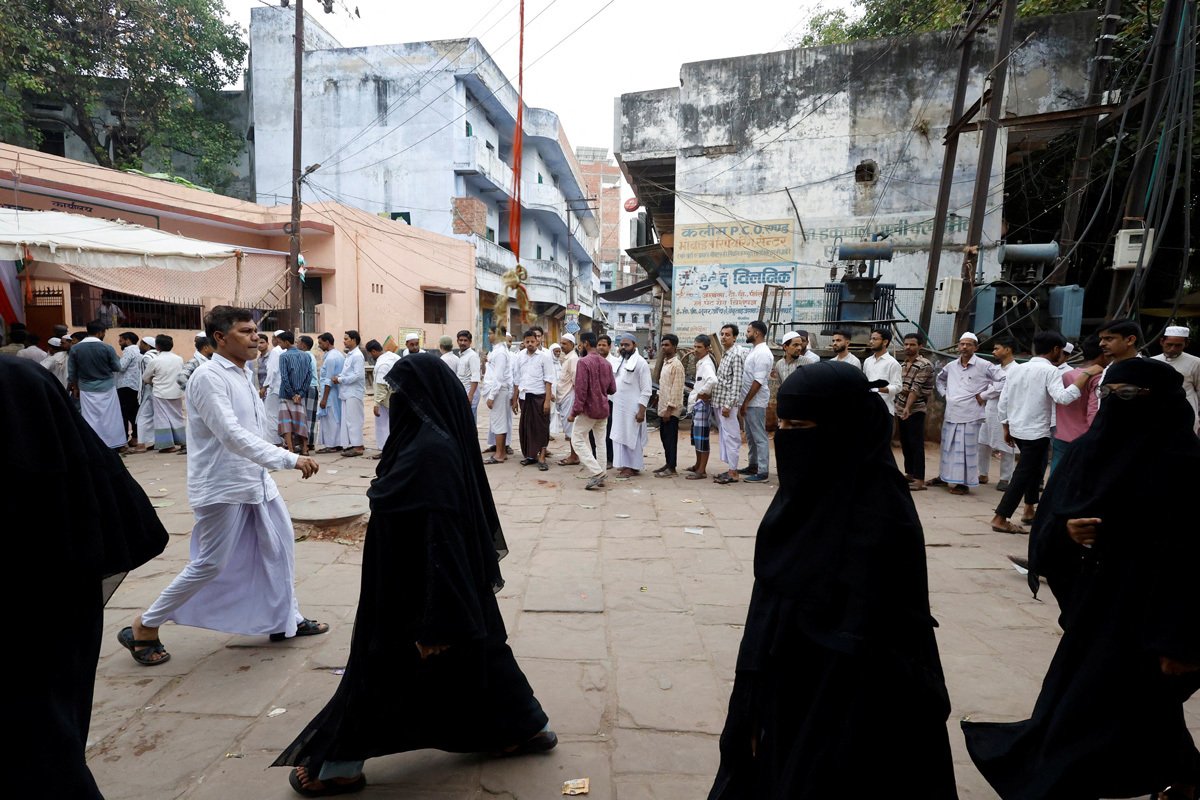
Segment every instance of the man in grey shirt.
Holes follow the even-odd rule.
[[[68,356],[68,390],[78,399],[84,418],[107,447],[114,448],[125,448],[127,440],[113,374],[120,371],[121,365],[113,348],[102,341],[106,329],[98,320],[87,324],[87,337],[72,346]]]

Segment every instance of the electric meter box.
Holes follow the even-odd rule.
[[[1140,228],[1131,228],[1118,231],[1114,246],[1113,270],[1130,270],[1136,267],[1144,245],[1145,253],[1143,264],[1147,261],[1148,257],[1154,246],[1154,229]]]
[[[962,279],[958,277],[946,277],[941,279],[939,286],[939,293],[934,310],[940,313],[954,313],[958,312],[962,288]]]

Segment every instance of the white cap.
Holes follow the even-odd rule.
[[[797,338],[801,335],[796,331],[789,331],[783,335],[783,336],[780,340],[780,345],[785,345],[794,338]]]
[[[206,332],[202,331],[195,333],[194,339],[200,339],[207,338],[207,336]]]
[[[977,336],[973,333],[968,331],[963,333],[959,338],[960,342],[964,340],[970,340],[976,343],[979,341]]]
[[[561,350],[561,345],[556,342],[551,344],[549,349],[552,350],[558,349]]]
[[[273,336],[277,337],[281,336],[285,331],[281,329],[279,330],[275,330]]]
[[[1188,338],[1190,331],[1186,326],[1168,326],[1165,330],[1163,336],[1172,337],[1181,337]]]
[[[74,340],[73,337],[69,336],[70,335],[67,335],[60,337],[60,341],[63,342],[72,342],[73,344]]]
[[[575,337],[570,333],[565,333],[561,336],[561,340],[568,341],[573,344],[577,343]]]
[[[50,346],[55,347],[61,347],[63,341],[58,337],[50,337],[47,342]]]
[[[1063,346],[1063,351],[1068,354],[1074,353],[1075,348],[1074,343],[1068,342]]]
[[[142,337],[142,341],[146,344],[151,347],[156,347],[156,342],[155,337],[149,336]]]
[[[411,341],[419,341],[420,337],[419,333],[415,332],[411,332],[406,335],[405,340],[406,342]]]

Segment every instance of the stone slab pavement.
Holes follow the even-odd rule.
[[[501,797],[516,800],[559,797],[564,780],[589,777],[592,800],[694,800],[705,797],[718,764],[718,744],[750,590],[755,529],[776,488],[775,483],[719,486],[707,481],[656,479],[648,473],[662,463],[657,434],[652,432],[643,477],[609,481],[606,491],[588,492],[577,469],[554,466],[545,473],[511,463],[486,468],[512,552],[502,564],[507,583],[499,598],[514,650],[561,739],[552,754],[507,760],[424,751],[368,761],[368,787],[362,796],[442,800]],[[187,560],[191,516],[185,490],[185,456],[146,454],[125,461],[155,503],[172,539],[164,555],[130,575],[107,605],[88,752],[89,763],[106,798],[118,799],[260,800],[292,798],[285,770],[267,766],[332,695],[346,659],[359,587],[361,547],[353,538],[296,543],[297,583],[302,611],[333,625],[330,634],[280,643],[170,625],[161,632],[173,659],[162,667],[142,668],[115,641],[116,632],[155,597]],[[965,754],[957,722],[966,715],[1011,721],[1027,716],[1060,635],[1051,594],[1036,602],[1005,555],[1024,552],[1025,537],[993,533],[987,523],[999,494],[985,485],[964,498],[935,489],[914,495],[925,527],[932,606],[953,708],[949,726],[961,798],[995,798]],[[286,500],[297,503],[324,494],[363,495],[377,461],[326,455],[319,474],[307,482],[295,471],[274,474]],[[1193,735],[1200,733],[1200,700],[1186,708]],[[685,467],[692,451],[685,437],[678,448]],[[815,473],[810,490],[819,501],[823,477]],[[926,451],[931,476],[937,466],[936,448]],[[552,446],[563,456],[562,436]]]

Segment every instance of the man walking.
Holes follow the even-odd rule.
[[[389,372],[400,359],[396,353],[384,350],[381,344],[373,339],[366,344],[366,352],[374,359],[373,380],[373,415],[375,419],[375,439],[378,450],[382,451],[386,443],[390,430],[390,405],[391,387],[386,379]],[[373,459],[378,460],[381,454],[376,454]]]
[[[849,349],[851,341],[850,335],[847,331],[841,330],[835,330],[831,337],[831,342],[830,346],[835,355],[833,360],[849,364],[857,368],[861,369],[861,362]]]
[[[902,373],[899,362],[888,352],[891,345],[892,335],[890,330],[883,328],[875,328],[871,333],[868,344],[870,354],[862,365],[862,371],[870,381],[885,380],[887,385],[871,390],[879,395],[887,407],[890,414],[895,415],[895,398],[901,387]]]
[[[479,354],[472,347],[472,334],[470,330],[464,329],[457,332],[457,342],[459,349],[458,357],[457,376],[467,394],[468,401],[472,410],[472,415],[477,425],[478,419],[478,408],[480,397],[481,366]]]
[[[652,392],[652,383],[649,365],[637,351],[636,340],[632,333],[624,332],[619,337],[620,362],[615,375],[616,390],[613,396],[613,421],[611,432],[613,443],[614,466],[618,468],[620,477],[630,478],[639,474],[644,465],[644,448],[648,439],[646,420],[646,407]]]
[[[283,351],[279,361],[280,393],[279,431],[283,440],[285,449],[303,456],[308,456],[309,433],[308,422],[304,400],[312,377],[309,355],[294,347],[294,334],[290,331],[283,331],[279,338]]]
[[[744,395],[743,383],[745,351],[737,345],[738,326],[731,322],[720,329],[720,339],[724,351],[717,369],[716,384],[711,397],[712,419],[717,426],[720,446],[720,456],[727,466],[727,471],[715,476],[714,483],[727,484],[739,481],[738,463],[741,445],[741,425],[738,412]]]
[[[925,491],[925,425],[927,402],[933,389],[934,375],[932,363],[920,353],[925,341],[923,334],[917,332],[908,334],[903,339],[905,361],[901,366],[901,390],[896,394],[898,425],[906,479],[912,491]]]
[[[514,365],[514,358],[508,347],[508,336],[502,327],[493,331],[491,352],[488,356],[482,395],[489,411],[489,438],[493,455],[483,461],[485,465],[505,463],[508,451],[508,438],[511,434],[513,410],[511,400],[513,384],[512,370]]]
[[[620,364],[621,359],[618,353],[612,351],[612,338],[606,334],[602,334],[597,337],[596,352],[604,358],[609,365],[615,377],[616,371]],[[611,437],[613,423],[612,410],[612,400],[610,396],[609,403],[609,411],[605,437],[606,468],[613,469],[613,445]]]
[[[986,399],[984,394],[992,384],[991,365],[977,356],[978,337],[973,332],[964,332],[958,343],[959,358],[942,368],[935,381],[936,390],[947,399],[942,430],[940,473],[933,485],[949,485],[951,494],[968,495],[970,487],[978,486],[979,473],[978,460],[978,433],[984,419]]]
[[[345,357],[336,348],[333,334],[324,331],[318,338],[318,346],[324,353],[320,371],[319,388],[320,396],[317,415],[320,420],[319,441],[320,447],[315,453],[323,454],[341,451],[343,444],[341,437],[341,413],[340,390],[335,378],[339,377],[344,365]]]
[[[521,415],[519,428],[520,442],[523,457],[520,463],[524,466],[536,463],[540,471],[548,471],[548,466],[545,461],[549,435],[551,396],[554,380],[553,366],[548,352],[538,349],[538,339],[534,330],[530,329],[523,336],[524,350],[516,356],[515,378],[511,402],[515,413],[519,406]]]
[[[978,441],[980,484],[988,484],[993,451],[1001,453],[1001,467],[997,491],[1006,491],[1015,467],[1015,451],[1005,441],[998,409],[999,400],[1008,372],[1016,362],[1014,356],[1014,340],[1006,338],[999,338],[994,341],[993,352],[996,362],[992,369],[992,386],[982,394],[986,399],[984,424],[980,428]]]
[[[685,370],[677,354],[678,346],[678,338],[674,333],[663,334],[660,347],[663,359],[660,371],[659,384],[659,403],[657,411],[659,418],[659,432],[665,458],[665,465],[652,473],[657,477],[672,477],[677,475],[677,458],[679,427],[679,415],[683,409]]]
[[[319,470],[316,462],[265,442],[266,416],[261,400],[256,396],[246,364],[255,354],[256,328],[249,310],[217,305],[205,317],[206,332],[217,345],[216,355],[193,373],[187,395],[188,417],[188,496],[195,515],[189,563],[146,611],[118,633],[118,640],[140,665],[155,666],[170,660],[157,632],[166,621],[248,636],[270,635],[272,642],[293,636],[325,633],[330,626],[302,617],[294,591],[294,534],[289,514],[268,469],[299,469],[306,479]]]
[[[1200,434],[1200,358],[1185,352],[1190,332],[1186,326],[1167,326],[1160,341],[1163,353],[1152,358],[1155,360],[1164,361],[1183,376],[1183,386],[1187,401],[1192,408],[1196,419],[1195,430]]]
[[[347,330],[342,341],[347,353],[340,373],[332,379],[339,388],[341,411],[341,420],[339,436],[339,443],[344,447],[343,456],[362,456],[364,452],[364,439],[365,361],[360,347],[361,339],[358,330]]]
[[[609,398],[617,389],[610,363],[596,351],[597,337],[593,332],[583,332],[580,337],[585,354],[576,364],[573,404],[567,418],[572,425],[572,446],[581,463],[588,472],[589,478],[584,489],[593,490],[604,487],[606,471],[601,465],[589,442],[589,433],[595,443],[607,437],[608,419],[611,404]]]
[[[102,342],[106,329],[99,321],[92,321],[86,326],[87,336],[70,348],[68,358],[68,391],[79,401],[82,414],[89,425],[109,448],[125,448],[127,441],[114,376],[120,369],[120,363],[113,348]]]
[[[739,415],[744,421],[746,436],[749,447],[748,466],[739,472],[746,476],[747,483],[767,481],[769,469],[769,442],[766,429],[766,412],[769,402],[768,380],[774,361],[770,348],[765,342],[767,327],[761,320],[755,320],[749,324],[745,339],[752,347],[743,364],[743,383],[746,387],[746,393],[740,407]]]
[[[562,466],[576,465],[580,463],[580,459],[574,449],[573,442],[573,423],[569,420],[574,406],[575,384],[579,355],[576,351],[574,334],[564,333],[560,340],[561,355],[558,365],[558,373],[554,389],[554,396],[568,449],[568,455],[557,463]]]
[[[1049,453],[1052,429],[1055,423],[1055,404],[1064,405],[1077,401],[1089,379],[1100,374],[1103,368],[1095,364],[1082,371],[1070,386],[1065,387],[1055,364],[1066,342],[1064,337],[1056,331],[1041,331],[1034,336],[1033,346],[1035,355],[1030,361],[1011,367],[999,400],[998,408],[1006,442],[1020,450],[1020,457],[1009,485],[995,511],[990,527],[996,532],[1023,533],[1028,531],[1008,521],[1023,496],[1026,501],[1022,522],[1032,522]]]

